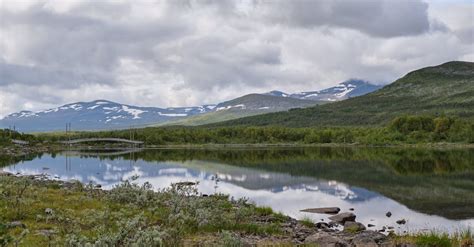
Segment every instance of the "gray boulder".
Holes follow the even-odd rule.
[[[359,232],[365,230],[366,230],[366,228],[363,224],[358,222],[346,221],[344,224],[344,231],[349,232]]]
[[[302,212],[316,213],[325,214],[335,214],[339,213],[340,209],[341,208],[335,207],[322,207],[320,208],[311,208],[300,210]]]
[[[348,221],[355,221],[356,217],[356,215],[352,213],[348,212],[343,212],[345,213],[342,213],[329,217],[329,219],[340,224],[343,224]]]
[[[345,247],[350,245],[345,241],[335,236],[330,235],[329,233],[323,232],[319,232],[314,234],[307,237],[304,242],[306,244],[316,244],[317,246],[338,247]]]

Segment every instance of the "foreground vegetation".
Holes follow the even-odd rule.
[[[154,192],[148,183],[140,186],[128,180],[109,191],[104,191],[90,184],[85,186],[79,183],[65,183],[56,181],[32,179],[28,177],[0,176],[0,246],[175,246],[199,244],[203,246],[243,246],[247,237],[263,240],[262,245],[274,244],[291,245],[291,236],[285,236],[284,225],[292,219],[274,212],[270,208],[258,207],[242,199],[236,200],[221,194],[206,196],[200,195],[192,184],[174,184],[169,188]],[[419,246],[470,246],[473,242],[473,235],[469,230],[452,235],[433,232],[402,236],[391,235],[391,243],[413,243]],[[304,218],[299,225],[315,230],[313,222]]]
[[[274,213],[271,209],[258,207],[244,200],[233,200],[224,195],[201,196],[192,185],[178,184],[154,193],[149,184],[139,185],[127,181],[110,191],[100,190],[91,185],[84,186],[79,183],[68,184],[62,187],[61,182],[35,180],[23,177],[0,176],[0,246],[20,244],[24,246],[86,246],[90,244],[96,246],[172,246],[183,245],[186,241],[193,242],[210,241],[211,244],[222,245],[229,243],[239,243],[239,238],[232,232],[253,235],[277,235],[282,233],[278,223],[289,219],[283,215]],[[268,221],[261,223],[257,220],[263,216]]]

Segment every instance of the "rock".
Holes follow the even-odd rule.
[[[54,230],[40,229],[42,230],[37,230],[37,234],[40,235],[42,235],[48,237],[56,233]]]
[[[300,210],[302,212],[316,213],[325,214],[337,214],[340,210],[340,208],[336,207],[323,207],[319,208],[311,208]]]
[[[46,208],[45,210],[45,214],[47,214],[52,215],[53,213],[53,209],[49,208]]]
[[[329,224],[324,222],[319,222],[315,224],[316,228],[320,229],[324,229],[329,228]]]
[[[332,221],[331,220],[328,224],[330,228],[335,227],[337,227],[339,224],[336,222]]]
[[[344,231],[349,232],[353,232],[351,233],[358,232],[365,230],[366,228],[363,224],[358,222],[346,221],[344,224]]]
[[[354,211],[354,208],[349,208],[349,211]]]
[[[356,215],[352,213],[348,212],[343,212],[345,213],[341,213],[330,217],[328,218],[338,223],[343,224],[348,221],[355,221],[356,217]]]
[[[390,211],[386,213],[387,218],[388,217],[391,217],[392,215],[392,213]]]
[[[196,185],[196,182],[184,181],[186,182],[180,182],[174,184],[179,187],[192,186]]]
[[[397,220],[396,223],[400,225],[406,224],[406,220],[404,219],[400,219],[402,220]]]
[[[3,171],[0,170],[0,176],[12,176],[13,174]]]
[[[375,227],[375,225],[371,224],[366,225],[370,228],[371,227]]]
[[[363,231],[355,236],[352,241],[353,246],[360,247],[375,247],[379,246],[380,245],[378,244],[388,238],[386,236],[380,233],[373,231]]]
[[[101,189],[99,188],[103,187],[99,184],[95,185],[96,190],[97,189]]]
[[[22,228],[26,228],[26,225],[24,224],[20,221],[12,221],[14,222],[10,222],[7,226],[10,228],[14,228],[18,227]]]
[[[342,247],[349,246],[349,244],[343,240],[335,236],[331,236],[329,233],[323,232],[319,232],[314,234],[307,237],[304,241],[305,244],[316,244],[317,246],[338,247]]]

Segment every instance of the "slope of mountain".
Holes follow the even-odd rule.
[[[338,101],[346,99],[363,95],[377,90],[383,87],[381,86],[372,84],[366,81],[355,79],[350,79],[352,80],[345,81],[333,87],[318,91],[302,92],[289,95],[289,97],[301,99],[315,100],[320,101]]]
[[[248,117],[226,122],[214,124],[213,126],[242,125],[279,125],[297,127],[312,126],[377,125],[385,123],[397,116],[405,114],[441,114],[452,115],[470,119],[474,119],[474,62],[455,62],[446,63],[438,66],[428,67],[411,72],[389,85],[377,91],[359,97],[351,98],[343,101],[302,109],[297,109],[286,112],[271,113],[259,116]]]
[[[279,91],[271,91],[263,94],[267,95],[283,97],[289,97],[299,99],[321,101],[329,101],[327,102],[338,101],[359,96],[375,91],[383,87],[384,86],[372,84],[367,81],[356,79],[350,79],[339,84],[333,87],[325,89],[318,91],[312,91],[289,94]]]
[[[26,132],[64,130],[66,123],[71,123],[74,130],[86,130],[120,128],[127,128],[133,125],[146,125],[163,122],[212,111],[216,105],[207,105],[196,107],[163,108],[147,107],[140,107],[121,104],[105,100],[98,100],[90,102],[80,102],[64,105],[60,107],[37,112],[26,111],[10,114],[0,121],[0,126],[6,127],[15,126],[18,130]]]
[[[218,104],[213,111],[206,113],[193,116],[166,124],[169,125],[199,125],[235,119],[241,117],[257,115],[271,112],[284,111],[295,108],[303,108],[313,106],[324,102],[313,101],[309,100],[296,99],[288,97],[276,96],[260,94],[250,94],[235,99]]]

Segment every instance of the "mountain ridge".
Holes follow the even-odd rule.
[[[474,118],[474,62],[451,61],[440,65],[427,67],[412,71],[390,84],[378,90],[359,97],[350,98],[346,100],[303,109],[297,109],[286,112],[272,113],[257,116],[238,119],[226,122],[213,124],[208,126],[237,126],[258,126],[275,125],[293,127],[326,126],[367,126],[384,124],[397,116],[409,114],[451,115],[470,119]]]
[[[316,92],[325,92],[326,100],[320,100],[316,97],[304,97],[317,91],[311,91],[307,95],[303,93],[295,94],[287,94],[280,91],[273,91],[261,94],[255,93],[246,95],[216,104],[187,107],[170,107],[166,108],[152,107],[144,107],[124,104],[102,99],[86,102],[81,101],[67,104],[58,107],[35,112],[31,111],[22,111],[10,114],[0,120],[0,127],[10,127],[15,126],[18,130],[29,132],[62,130],[67,123],[73,123],[73,130],[95,130],[128,128],[132,126],[138,127],[168,125],[197,125],[206,124],[272,112],[288,110],[298,108],[304,108],[336,100],[346,99],[340,95],[350,95],[351,91],[355,91],[358,86],[368,85],[367,81],[356,82],[349,80],[338,84],[334,87],[321,90]]]

